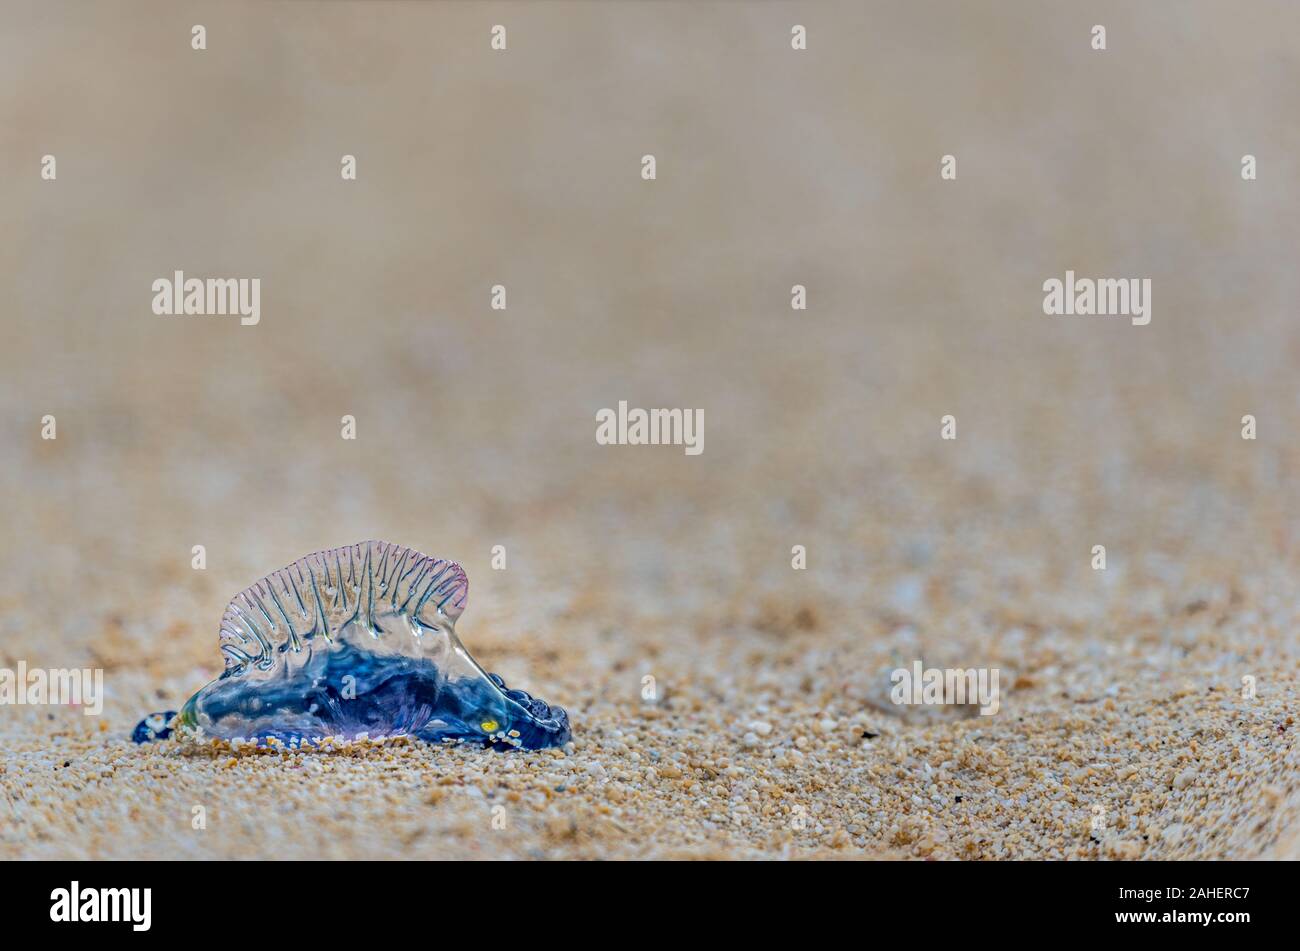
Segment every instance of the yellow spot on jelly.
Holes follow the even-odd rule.
[[[494,720],[485,720],[480,725],[485,732],[491,733],[497,731],[499,724]]]

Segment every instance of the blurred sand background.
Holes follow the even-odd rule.
[[[819,856],[1239,858],[1300,856],[1296,724],[1300,535],[1297,513],[1300,8],[1285,2],[999,3],[5,3],[0,4],[0,281],[4,304],[0,352],[0,666],[103,667],[108,701],[99,719],[64,708],[0,707],[0,857],[506,857]],[[486,667],[572,713],[576,742],[567,756],[378,747],[333,754],[240,756],[132,746],[126,736],[142,713],[176,706],[220,669],[217,623],[235,592],[309,551],[381,537],[464,563],[472,585],[460,637]],[[921,658],[930,666],[998,666],[1005,696],[994,718],[891,705],[887,672]],[[1041,283],[1065,273],[1153,279],[1153,322],[1043,316]],[[261,278],[261,322],[153,315],[151,281],[180,269],[189,276]],[[634,406],[703,408],[705,449],[597,446],[594,412],[624,399]],[[1242,154],[1258,156],[1259,181],[1241,181]],[[958,181],[939,181],[943,154],[957,155]],[[1108,27],[1108,51],[1088,48],[1093,23]],[[808,27],[809,50],[789,49],[793,23]],[[808,285],[808,311],[789,308],[794,283]],[[489,309],[489,287],[507,286],[508,310]],[[488,48],[495,23],[508,26],[508,51]],[[207,51],[190,50],[191,24],[207,26]],[[40,180],[41,155],[57,156],[57,182]],[[942,415],[957,416],[958,440],[939,440]],[[358,180],[340,180],[341,155],[357,156]],[[42,415],[57,416],[58,440],[40,439]],[[791,546],[807,546],[808,570],[791,570]],[[639,178],[644,153],[657,156],[657,181]],[[1258,417],[1259,439],[1239,438],[1245,413]],[[491,546],[506,546],[508,570],[491,570]],[[342,415],[357,417],[358,439],[340,439]],[[1090,569],[1094,544],[1107,546],[1107,570]],[[656,678],[658,701],[641,701],[642,677]]]

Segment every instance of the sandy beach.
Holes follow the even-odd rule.
[[[0,42],[0,283],[5,289],[0,381],[0,668],[102,670],[104,708],[0,704],[0,858],[595,858],[1300,859],[1300,492],[1298,278],[1297,8],[1287,4],[1106,4],[1087,14],[1056,3],[904,4],[162,4],[133,20],[94,5],[6,3]],[[177,707],[221,670],[218,623],[235,593],[309,552],[380,538],[463,564],[470,584],[458,636],[485,668],[570,712],[570,747],[512,754],[392,739],[308,752],[129,741],[143,714]],[[1150,321],[1045,315],[1043,282],[1067,274],[1151,280]],[[151,284],[175,273],[261,280],[260,319],[154,314]],[[891,672],[914,665],[999,671],[999,709],[894,703]],[[597,413],[619,405],[701,409],[704,448],[597,443]],[[1107,25],[1108,50],[1090,50],[1089,27]],[[791,49],[791,24],[807,26],[808,49]],[[490,48],[492,25],[508,26],[507,50]],[[1242,180],[1244,154],[1258,157],[1258,179]]]

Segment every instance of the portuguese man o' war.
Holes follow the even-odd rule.
[[[499,676],[485,672],[459,641],[453,626],[466,606],[468,581],[461,566],[393,544],[371,541],[308,555],[254,584],[231,600],[221,623],[220,644],[226,663],[222,675],[193,695],[178,714],[154,714],[142,721],[132,735],[136,742],[165,739],[173,733],[300,746],[334,736],[349,739],[407,735],[431,742],[474,742],[501,749],[563,746],[572,736],[566,711],[508,687]]]

